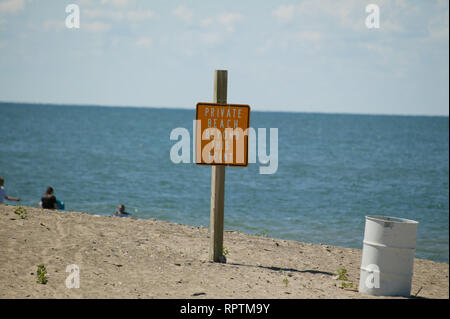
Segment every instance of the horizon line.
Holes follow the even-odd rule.
[[[66,103],[44,102],[30,102],[8,101],[4,101],[0,100],[0,104],[14,104],[37,105],[60,106],[67,107],[71,106],[80,107],[93,107],[116,108],[134,108],[157,109],[185,110],[192,110],[195,111],[195,104],[192,108],[177,106],[148,106],[126,105],[118,105],[96,104],[78,104]],[[417,117],[449,117],[449,114],[424,114],[416,113],[418,114],[398,113],[358,113],[341,111],[341,112],[312,111],[279,110],[272,110],[269,109],[265,110],[252,110],[252,112],[286,113],[316,114],[331,115],[355,115],[378,116],[394,116]]]

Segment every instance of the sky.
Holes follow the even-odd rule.
[[[214,69],[228,69],[228,103],[249,104],[253,110],[338,113],[434,115],[449,115],[449,0],[305,0],[301,1],[257,0],[200,1],[161,0],[0,0],[0,101],[40,103],[194,108],[197,102],[212,102]],[[80,10],[80,28],[66,28],[66,5],[77,4]],[[368,28],[365,21],[372,12],[366,12],[367,4],[376,4],[379,9],[379,28]]]

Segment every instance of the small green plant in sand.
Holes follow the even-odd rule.
[[[347,281],[348,279],[347,274],[347,270],[344,268],[338,270],[336,275],[338,280],[340,280]]]
[[[353,288],[353,282],[347,282],[343,281],[341,284],[341,287],[344,288]]]
[[[341,287],[339,288],[352,291],[356,291],[357,293],[358,289],[354,284],[353,286],[353,281],[344,281],[342,282],[341,283]]]
[[[47,276],[47,272],[46,268],[44,264],[40,264],[38,265],[37,274],[37,283],[44,284],[46,284],[48,281]]]
[[[348,282],[347,270],[344,268],[338,270],[336,276],[332,277],[335,279],[342,280],[340,288],[355,291],[357,291],[355,286],[354,286],[353,282],[349,281]]]
[[[223,245],[222,254],[224,256],[225,256],[229,254],[229,250],[224,246]]]
[[[22,219],[26,219],[27,217],[26,213],[27,213],[26,209],[24,207],[20,206],[18,207],[14,210],[15,215],[16,214],[20,216],[19,217]]]
[[[266,237],[268,237],[269,231],[267,230],[263,230],[259,232],[254,234],[257,236]]]
[[[287,278],[286,278],[283,279],[283,285],[284,283],[287,288],[289,281]]]

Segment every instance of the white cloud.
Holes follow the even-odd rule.
[[[120,11],[113,11],[98,9],[86,9],[84,10],[83,10],[82,14],[89,18],[94,19],[106,19],[118,21],[122,20],[124,17],[124,13]]]
[[[271,13],[278,22],[290,22],[295,21],[317,27],[322,29],[328,25],[332,25],[343,29],[354,31],[366,31],[365,20],[368,14],[365,10],[367,3],[359,0],[342,0],[338,1],[332,0],[305,0],[296,5],[281,5]],[[375,0],[372,2],[380,7],[381,27],[378,31],[397,31],[395,32],[404,31],[404,29],[399,22],[402,16],[417,13],[418,8],[403,0]]]
[[[199,25],[202,27],[206,27],[213,28],[214,25],[219,25],[226,28],[224,29],[229,32],[234,32],[235,30],[235,23],[239,21],[243,18],[242,14],[238,13],[228,12],[223,12],[213,17],[207,17],[200,21]]]
[[[444,40],[448,42],[449,36],[449,11],[447,10],[439,16],[435,17],[436,18],[431,21],[428,26],[428,30],[430,38],[434,40]]]
[[[322,39],[323,35],[319,32],[300,32],[296,35],[299,40],[308,41],[317,41]]]
[[[115,7],[122,8],[124,8],[130,6],[130,5],[135,3],[135,1],[133,0],[101,0],[101,3],[104,4],[110,4]]]
[[[0,2],[0,14],[5,13],[15,13],[20,11],[24,9],[25,3],[25,1],[23,0],[8,0]]]
[[[448,11],[448,9],[449,1],[447,0],[439,0],[438,2],[438,6],[442,8],[447,8]]]
[[[380,31],[385,32],[400,32],[404,31],[404,28],[399,24],[391,20],[385,19],[380,27]]]
[[[204,33],[200,35],[201,40],[205,43],[208,44],[215,44],[219,42],[220,42],[220,35],[217,33]]]
[[[172,14],[181,20],[185,22],[191,22],[193,18],[194,12],[193,10],[185,6],[181,5],[180,5],[172,11]]]
[[[145,10],[147,11],[131,11],[127,12],[127,17],[129,21],[133,21],[134,22],[146,20],[151,19],[155,17],[155,13],[154,12],[150,10]]]
[[[258,53],[264,53],[271,49],[273,46],[273,40],[271,39],[267,39],[264,44],[256,49]]]
[[[366,43],[362,45],[362,46],[369,51],[376,53],[385,57],[389,55],[393,52],[393,49],[392,48],[387,46],[374,43]]]
[[[348,29],[359,30],[365,30],[365,19],[367,15],[365,11],[366,3],[359,0],[345,0],[341,1],[323,0],[319,1],[307,0],[297,5],[297,12],[300,17],[318,17],[319,21],[324,21],[331,19],[337,21],[340,26]]]
[[[449,1],[441,0],[438,4],[439,12],[438,16],[430,22],[429,30],[431,35],[435,37],[441,38],[445,38],[447,42],[449,38]]]
[[[111,29],[111,25],[110,24],[98,21],[94,22],[81,24],[81,30],[85,30],[89,32],[96,33],[101,33],[109,31]]]
[[[218,22],[224,26],[228,32],[234,32],[234,23],[241,20],[242,19],[242,15],[239,13],[234,13],[227,12],[219,14],[218,18]]]
[[[431,38],[431,39],[440,40],[444,40],[448,41],[449,37],[449,27],[447,26],[448,27],[436,28],[430,27],[429,30],[429,34]]]
[[[302,54],[311,55],[315,55],[323,53],[323,49],[328,43],[328,41],[323,41],[326,39],[326,35],[324,33],[313,31],[298,31],[296,32],[292,32],[280,35],[279,37],[274,39],[270,46],[266,48],[266,51],[274,47],[278,48],[282,50],[287,51],[297,50]],[[259,50],[259,52],[264,52],[263,50]]]
[[[152,43],[152,39],[148,37],[141,37],[143,38],[139,38],[136,42],[136,45],[141,47],[148,48],[150,47]]]
[[[397,6],[403,8],[407,8],[408,4],[406,0],[396,0],[394,1]]]
[[[66,28],[65,23],[65,21],[61,19],[56,19],[52,20],[49,20],[45,21],[43,25],[45,30],[58,30],[56,31],[62,30]]]
[[[293,5],[281,5],[281,6],[272,12],[273,16],[278,20],[282,22],[290,22],[293,18],[295,14],[296,7]]]
[[[126,19],[132,22],[136,22],[151,19],[155,17],[155,13],[151,10],[141,11],[115,11],[99,9],[87,9],[82,12],[87,17],[93,19],[104,19],[116,21],[120,21]]]
[[[207,17],[209,18],[206,18],[202,20],[201,20],[200,24],[202,27],[206,27],[212,25],[212,24],[214,21],[215,20],[211,17]]]

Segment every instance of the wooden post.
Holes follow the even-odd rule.
[[[226,258],[223,255],[223,244],[224,222],[224,204],[225,182],[225,166],[219,166],[213,165],[211,173],[211,197],[210,220],[210,236],[209,259],[214,262],[226,262]],[[214,103],[227,104],[227,70],[215,70],[214,87]]]

